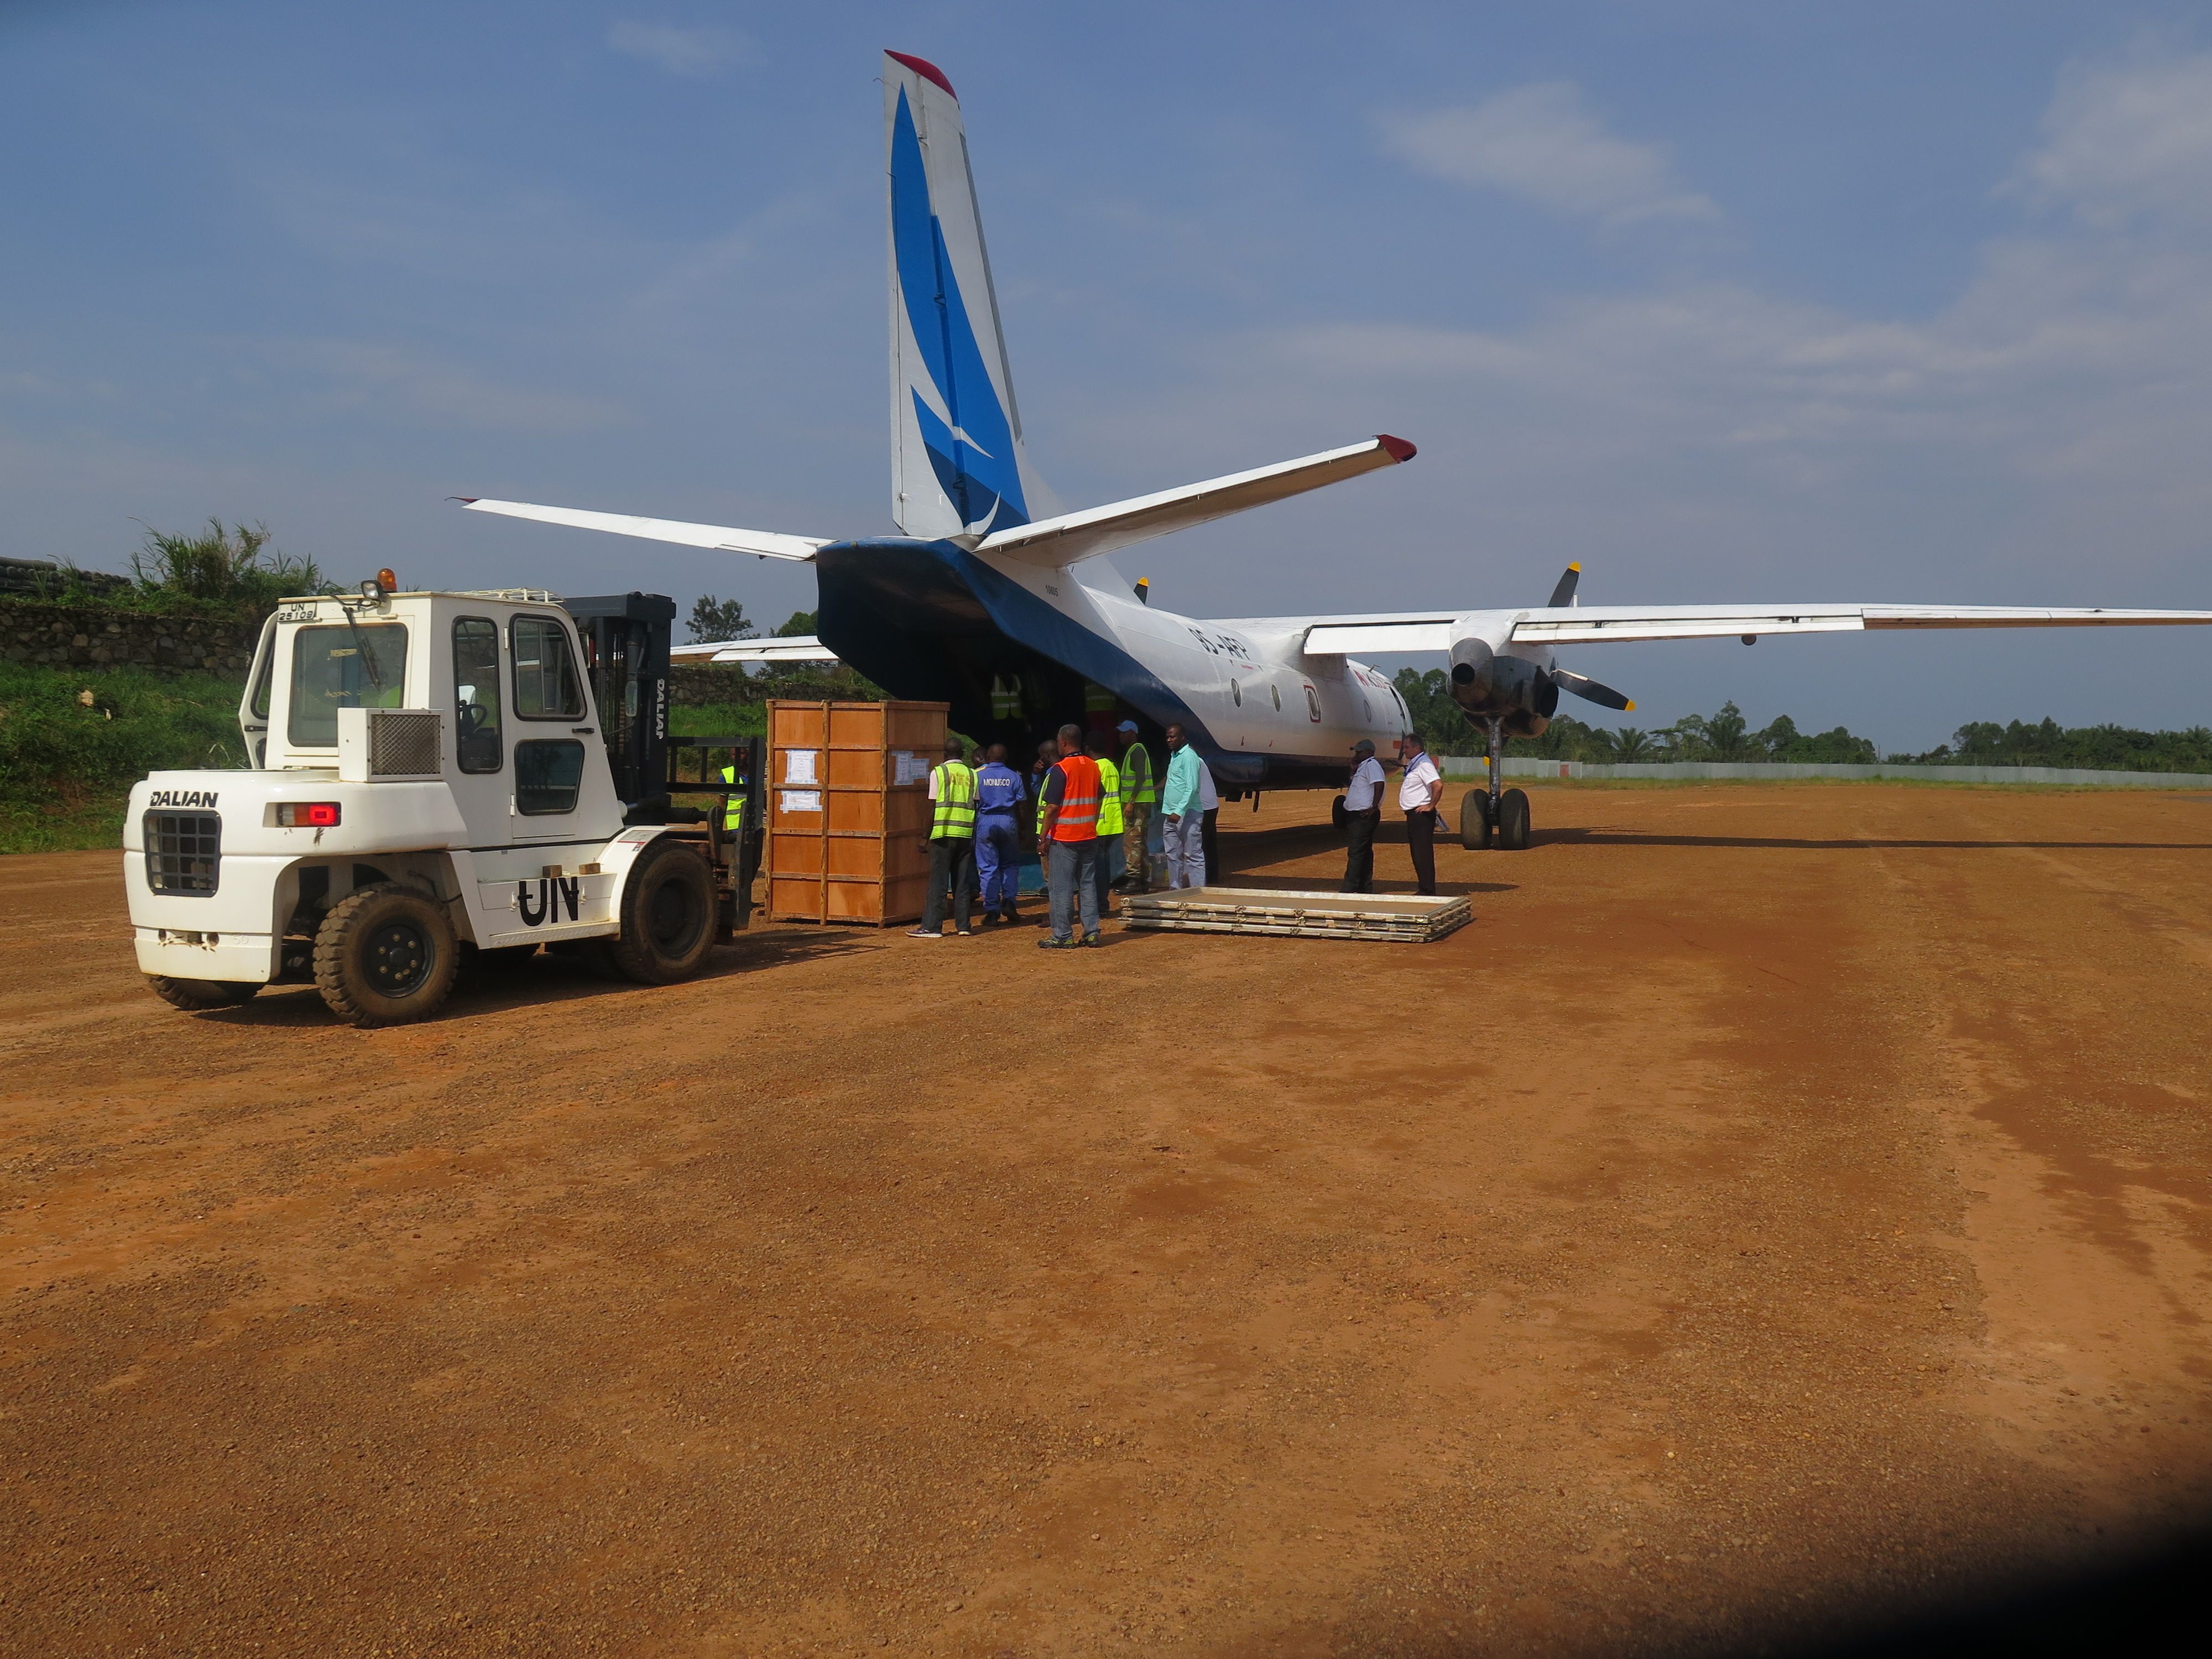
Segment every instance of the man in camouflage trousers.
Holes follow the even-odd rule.
[[[1149,858],[1146,842],[1147,828],[1158,799],[1158,787],[1148,752],[1139,738],[1139,729],[1133,720],[1123,720],[1118,727],[1120,791],[1123,822],[1122,872],[1112,884],[1116,891],[1142,893],[1149,889]]]

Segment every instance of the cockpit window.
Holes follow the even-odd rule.
[[[288,730],[291,745],[304,748],[336,748],[337,742],[337,711],[343,708],[397,708],[403,707],[409,632],[405,623],[377,623],[301,628],[294,635]]]

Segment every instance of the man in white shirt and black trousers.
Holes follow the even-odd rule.
[[[1371,739],[1362,738],[1353,748],[1354,763],[1344,799],[1347,836],[1347,863],[1340,893],[1365,894],[1373,892],[1373,842],[1381,816],[1381,796],[1386,778]]]
[[[1436,887],[1433,842],[1442,790],[1441,774],[1427,753],[1422,738],[1417,732],[1399,740],[1403,765],[1399,804],[1407,815],[1407,836],[1419,895],[1435,896]]]

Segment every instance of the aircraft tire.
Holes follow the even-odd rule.
[[[1499,846],[1507,850],[1524,850],[1528,845],[1531,819],[1528,798],[1521,789],[1509,789],[1504,792],[1499,802],[1498,832]]]
[[[1331,809],[1332,824],[1337,831],[1341,832],[1346,830],[1348,821],[1345,796],[1339,794],[1334,798]]]
[[[187,1012],[201,1012],[243,1005],[252,999],[262,987],[257,983],[195,980],[150,975],[146,976],[150,990],[171,1006]]]
[[[446,1001],[459,968],[459,947],[447,907],[428,895],[398,883],[381,883],[355,890],[330,907],[317,931],[313,952],[314,980],[324,1001],[341,1021],[364,1029],[416,1022],[431,1017]]]
[[[1460,838],[1463,848],[1471,850],[1480,850],[1489,847],[1492,830],[1489,811],[1489,798],[1486,789],[1469,788],[1462,799],[1460,823]]]
[[[621,902],[619,933],[606,944],[614,967],[626,977],[641,983],[665,984],[690,978],[703,965],[717,938],[717,901],[712,872],[705,860],[685,843],[663,840],[647,849],[630,874]]]

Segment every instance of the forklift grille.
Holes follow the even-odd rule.
[[[441,769],[441,717],[435,711],[373,711],[368,722],[370,777],[437,775]]]
[[[173,896],[208,896],[216,893],[219,876],[221,818],[216,814],[149,812],[143,822],[149,885],[154,893]]]

